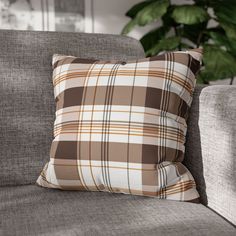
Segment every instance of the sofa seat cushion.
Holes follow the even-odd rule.
[[[40,188],[33,185],[13,187],[4,187],[0,188],[0,235],[8,236],[9,235],[68,235],[156,235],[192,235],[190,236],[199,235],[236,235],[236,229],[230,224],[209,209],[200,204],[189,203],[159,200],[155,198],[118,194],[91,192],[66,191]]]

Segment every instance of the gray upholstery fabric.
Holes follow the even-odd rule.
[[[205,86],[197,86],[194,91],[193,98],[193,100],[189,114],[189,116],[187,122],[188,126],[187,131],[186,142],[185,157],[183,162],[188,169],[189,169],[195,180],[197,184],[197,189],[200,195],[201,201],[204,205],[207,205],[206,187],[204,178],[203,173],[203,165],[202,161],[201,142],[200,138],[199,121],[199,101],[201,93]],[[195,169],[192,168],[194,167]]]
[[[37,235],[96,235],[136,235],[175,236],[193,236],[197,235],[212,236],[230,236],[236,235],[236,229],[231,225],[203,205],[190,203],[183,203],[174,201],[158,200],[154,198],[131,196],[131,195],[89,192],[66,191],[45,189],[35,186],[21,186],[17,187],[2,187],[0,191],[0,213],[1,231],[0,235],[9,236],[20,235],[18,236]]]
[[[201,194],[202,202],[236,225],[236,86],[211,86],[197,89],[195,95],[194,103],[191,110],[191,118],[189,121],[185,162],[197,182],[198,189]]]
[[[143,49],[137,41],[123,36],[46,32],[0,31],[0,168],[0,186],[27,184],[34,183],[49,157],[55,108],[51,78],[51,58],[53,53],[57,53],[78,56],[85,58],[110,59],[125,60],[144,57]],[[235,235],[235,229],[220,217],[202,205],[165,201],[149,198],[98,193],[65,192],[44,189],[34,186],[23,186],[19,187],[0,187],[0,235],[89,235],[93,234],[128,235]],[[185,163],[195,177],[202,202],[206,204],[236,225],[236,175],[236,147],[235,143],[236,135],[236,104],[235,87],[221,86],[212,86],[205,88],[197,87],[188,122],[189,126],[186,147]]]
[[[110,35],[65,33],[51,32],[3,31],[0,31],[0,126],[0,171],[0,186],[24,184],[34,183],[43,167],[46,162],[49,158],[49,152],[52,139],[52,134],[55,108],[51,75],[52,71],[51,66],[52,55],[55,53],[78,56],[85,58],[110,59],[125,60],[144,57],[144,52],[138,41],[127,37]]]

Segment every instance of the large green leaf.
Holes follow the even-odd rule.
[[[150,4],[156,0],[149,0],[151,1],[146,1],[138,3],[131,8],[126,14],[126,16],[131,17],[129,18],[134,18],[138,13],[140,11],[145,7],[149,5]]]
[[[198,24],[208,20],[209,18],[209,16],[207,12],[204,8],[194,5],[182,5],[180,6],[176,6],[172,14],[173,19],[178,23],[189,25]]]
[[[214,45],[221,47],[225,47],[230,54],[236,58],[236,42],[235,40],[230,38],[226,36],[224,30],[219,27],[215,27],[217,28],[212,28],[208,29],[207,33],[210,39],[213,41]]]
[[[162,17],[166,12],[169,5],[169,1],[167,0],[157,0],[148,5],[138,12],[134,19],[131,20],[124,28],[122,32],[122,34],[126,34],[130,32],[136,25],[143,26],[144,26]]]
[[[161,27],[156,29],[155,29],[149,32],[140,39],[140,43],[141,42],[143,46],[145,51],[146,51],[153,47],[160,39],[164,38],[166,34],[170,29],[170,27]]]
[[[210,0],[210,5],[213,7],[215,14],[219,20],[220,21],[221,21],[234,24],[236,25],[236,1],[234,0]]]
[[[137,24],[136,20],[134,19],[132,20],[131,20],[126,24],[121,33],[121,34],[125,35],[129,33]]]
[[[147,57],[148,56],[152,56],[157,54],[162,51],[169,51],[174,50],[178,48],[181,42],[181,41],[180,37],[174,36],[172,37],[171,37],[159,40],[153,47],[146,52]]]
[[[236,40],[236,25],[228,23],[222,22],[220,22],[220,24],[225,31],[228,38],[235,40]]]
[[[207,33],[209,35],[210,39],[212,39],[215,45],[220,46],[224,46],[228,49],[230,48],[230,44],[228,39],[225,35],[224,31],[216,28],[212,29],[209,29]]]
[[[136,17],[137,19],[138,25],[143,26],[152,22],[158,19],[164,15],[167,11],[167,9],[169,5],[169,1],[167,0],[158,0],[156,1],[144,8],[143,9],[143,10],[138,13]]]
[[[204,47],[203,62],[205,66],[204,70],[200,72],[202,77],[203,76],[207,81],[221,79],[230,78],[236,75],[236,66],[235,68],[236,61],[234,57],[220,47],[211,45],[205,45]]]

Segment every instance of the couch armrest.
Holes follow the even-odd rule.
[[[199,88],[197,88],[197,94],[195,94],[192,108],[190,112],[190,119],[188,123],[188,135],[187,135],[185,164],[189,168],[195,179],[201,196],[202,203],[206,205],[229,221],[236,225],[236,86],[218,85]]]

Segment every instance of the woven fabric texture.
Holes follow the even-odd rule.
[[[64,189],[100,191],[119,192],[141,195],[156,196],[162,199],[169,199],[183,201],[190,201],[198,198],[194,180],[189,172],[181,163],[183,159],[186,128],[186,119],[192,100],[192,96],[195,84],[195,75],[200,68],[201,52],[197,50],[183,52],[175,52],[149,58],[125,62],[120,61],[116,62],[81,59],[72,56],[54,55],[53,60],[53,76],[54,94],[56,102],[56,119],[54,125],[54,138],[51,148],[50,161],[46,165],[37,182],[41,186]]]
[[[120,235],[150,236],[236,236],[236,229],[219,216],[203,205],[183,202],[159,200],[155,198],[137,196],[120,194],[114,194],[98,192],[64,191],[40,188],[34,185],[27,185],[29,186],[5,187],[0,188],[0,235],[5,236],[78,236],[92,236],[96,235],[103,236],[122,236]]]
[[[55,52],[68,55],[72,55],[87,58],[117,60],[127,60],[140,58],[144,57],[144,53],[140,43],[136,40],[128,37],[116,35],[93,34],[60,32],[49,32],[0,30],[0,138],[0,186],[14,185],[35,183],[43,167],[48,160],[50,147],[53,137],[53,124],[55,111],[55,107],[51,77],[52,72],[51,67],[51,60],[52,56]]]
[[[213,86],[210,86],[197,90],[190,113],[191,119],[188,124],[188,132],[186,146],[186,153],[184,162],[191,172],[192,173],[197,184],[199,193],[202,197],[201,202],[210,207],[235,225],[236,225],[236,144],[236,86],[227,85],[217,85]]]

